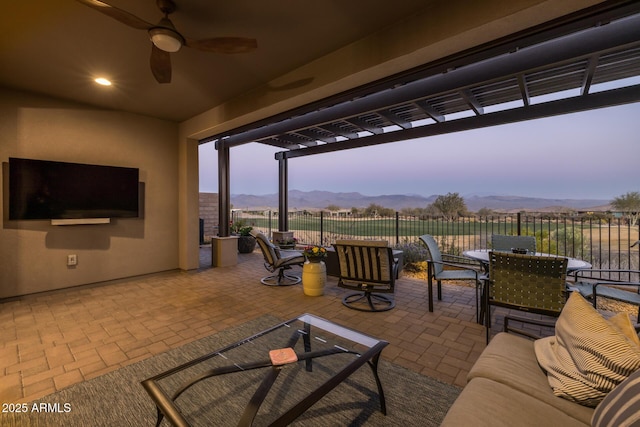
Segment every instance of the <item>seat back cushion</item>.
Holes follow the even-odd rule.
[[[264,234],[260,233],[255,233],[254,235],[263,253],[265,260],[268,264],[273,266],[277,261],[279,257],[279,253],[277,252],[275,247],[267,238]]]
[[[534,346],[538,363],[547,373],[547,378],[554,394],[589,407],[596,407],[607,394],[640,368],[640,347],[629,335],[632,331],[621,331],[625,327],[623,322],[613,323],[606,319],[588,302],[577,292],[573,292],[558,319],[555,335],[535,341]]]
[[[606,427],[610,426],[623,427],[640,426],[640,370],[638,370],[609,393],[596,408],[593,415],[591,423],[592,427]]]

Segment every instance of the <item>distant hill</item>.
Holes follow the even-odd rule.
[[[290,209],[320,209],[332,205],[347,209],[354,207],[361,208],[374,204],[397,210],[405,208],[425,208],[436,199],[437,195],[426,197],[415,195],[391,195],[367,196],[356,192],[338,193],[323,191],[313,191],[305,192],[297,190],[290,190],[288,205]],[[476,211],[482,208],[508,212],[525,210],[536,211],[555,211],[568,208],[572,209],[601,211],[610,209],[609,200],[589,199],[553,199],[511,196],[502,196],[492,195],[486,196],[471,195],[463,197],[469,210]],[[276,210],[278,206],[278,194],[258,195],[237,194],[231,196],[231,202],[234,208],[247,210],[262,209],[269,209]]]
[[[565,208],[569,208],[579,210],[586,210],[601,211],[610,209],[609,200],[587,199],[552,199],[514,196],[470,196],[465,198],[465,202],[470,211],[476,211],[484,207],[495,210],[512,211],[528,210],[537,211],[556,211]]]

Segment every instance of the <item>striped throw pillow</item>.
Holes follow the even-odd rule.
[[[573,292],[556,323],[555,335],[535,341],[536,356],[540,365],[547,373],[547,378],[554,394],[587,406],[596,407],[609,392],[640,368],[640,348],[627,334],[622,332],[619,324],[615,325],[607,320],[588,302],[577,292]]]
[[[640,427],[640,370],[638,370],[609,393],[596,408],[593,415],[591,423],[591,427]]]

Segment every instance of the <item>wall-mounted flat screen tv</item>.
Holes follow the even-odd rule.
[[[138,217],[139,205],[139,170],[135,168],[118,167],[16,158],[9,158],[9,220],[44,219],[127,218]]]

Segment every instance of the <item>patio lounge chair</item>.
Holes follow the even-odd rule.
[[[491,249],[501,251],[510,251],[513,249],[526,249],[527,251],[535,253],[537,249],[535,236],[513,235],[506,235],[492,234],[491,239]]]
[[[593,306],[597,308],[597,299],[601,297],[638,306],[636,321],[640,324],[640,270],[600,269],[589,269],[587,270],[580,270],[573,273],[573,282],[569,282],[568,286],[570,290],[577,290],[581,293],[583,297],[592,301]]]
[[[479,289],[486,276],[483,272],[482,264],[465,257],[441,253],[437,243],[431,235],[423,235],[418,238],[428,248],[427,269],[428,293],[428,307],[430,312],[433,312],[433,280],[437,280],[437,296],[438,300],[442,299],[441,281],[446,280],[458,280],[465,281],[474,280],[476,288],[476,320],[480,323],[479,298]],[[451,269],[444,269],[445,266],[451,267]],[[442,260],[446,257],[447,261]]]
[[[306,260],[300,251],[281,250],[270,242],[264,234],[257,232],[252,232],[263,254],[265,267],[268,271],[274,273],[277,269],[277,274],[267,276],[261,279],[262,284],[270,286],[287,286],[297,284],[301,282],[301,277],[285,273],[286,270],[291,269],[292,266],[302,266]]]
[[[337,254],[340,268],[338,286],[342,288],[359,291],[345,296],[342,301],[344,305],[350,308],[362,311],[386,311],[392,309],[395,305],[395,300],[379,293],[395,293],[395,279],[397,275],[398,260],[393,258],[393,252],[387,241],[338,240],[333,246]]]
[[[485,287],[483,301],[486,306],[484,310],[486,334],[486,342],[489,342],[491,323],[491,305],[550,316],[558,317],[567,300],[566,277],[568,259],[564,257],[538,256],[522,254],[514,254],[509,252],[491,251],[489,259],[489,280],[485,282]]]

